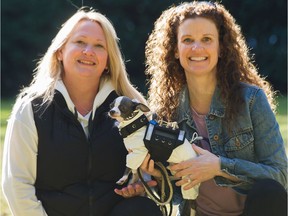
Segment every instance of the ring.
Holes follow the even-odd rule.
[[[190,175],[186,175],[188,176],[186,177],[189,184],[190,183],[191,183],[192,180]]]

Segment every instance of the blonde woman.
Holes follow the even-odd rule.
[[[114,191],[117,187],[115,183],[123,174],[125,166],[126,151],[123,142],[114,121],[107,116],[109,105],[118,95],[123,95],[137,99],[145,103],[143,96],[133,87],[128,78],[125,67],[118,45],[118,39],[113,26],[107,18],[101,14],[92,10],[85,11],[81,9],[65,22],[43,57],[38,63],[34,78],[30,85],[22,90],[18,97],[9,120],[5,140],[3,159],[3,191],[13,215],[18,216],[52,216],[93,215],[97,216],[118,215],[128,216],[141,215],[161,215],[159,208],[149,198],[137,196],[143,192],[143,188],[129,186],[130,193],[118,195]]]

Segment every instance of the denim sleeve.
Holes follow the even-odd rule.
[[[274,114],[271,109],[266,96],[263,90],[258,89],[250,99],[249,104],[249,109],[251,121],[252,123],[254,140],[253,145],[255,152],[255,161],[250,161],[238,158],[229,158],[220,156],[221,162],[221,170],[242,180],[241,183],[234,183],[221,177],[215,177],[216,184],[234,187],[238,191],[250,189],[252,183],[260,179],[273,179],[279,182],[286,188],[287,180],[287,158],[283,140]]]

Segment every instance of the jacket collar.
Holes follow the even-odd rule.
[[[94,100],[93,106],[92,119],[94,118],[94,114],[97,108],[102,104],[112,91],[114,91],[114,88],[110,80],[106,79],[102,79],[100,82],[99,90]],[[59,91],[63,96],[66,102],[68,108],[73,114],[75,111],[75,106],[72,101],[66,88],[66,87],[61,79],[59,79],[56,84],[56,85],[55,89]]]
[[[178,122],[180,122],[190,117],[191,119],[192,113],[191,114],[190,104],[189,93],[187,85],[186,84],[183,88],[183,89],[180,94],[179,103],[179,107],[177,111],[178,115]],[[209,113],[208,112],[207,116],[212,115],[219,117],[224,117],[225,115],[225,106],[221,99],[220,88],[217,86],[213,95]]]

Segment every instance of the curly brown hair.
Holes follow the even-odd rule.
[[[179,104],[179,95],[185,84],[186,86],[186,79],[184,70],[180,64],[179,59],[175,59],[175,52],[177,45],[177,39],[178,27],[185,20],[189,18],[202,17],[211,20],[215,23],[219,34],[220,56],[217,66],[217,72],[216,79],[221,91],[221,96],[227,107],[226,118],[233,119],[236,115],[240,106],[242,99],[241,91],[237,91],[240,87],[240,82],[244,82],[250,84],[258,86],[264,90],[267,96],[272,109],[275,111],[276,106],[274,98],[275,92],[273,92],[271,85],[262,77],[258,73],[249,52],[249,49],[244,38],[240,27],[230,13],[219,3],[215,3],[203,1],[188,2],[190,3],[185,2],[177,6],[172,6],[163,12],[154,24],[154,28],[146,43],[145,56],[146,54],[146,74],[151,78],[148,81],[149,86],[148,97],[148,102],[151,110],[156,111],[159,118],[169,120],[175,120],[176,116],[176,110]]]

